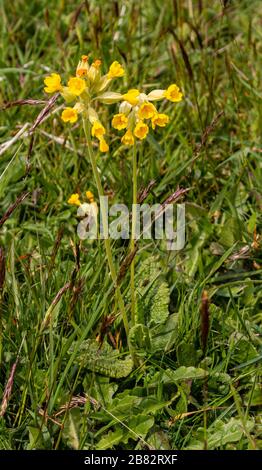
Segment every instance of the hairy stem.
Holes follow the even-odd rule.
[[[137,158],[136,143],[134,143],[133,154],[133,198],[132,203],[133,201],[132,210],[132,229],[130,247],[131,253],[135,249],[135,245],[136,223],[136,212],[135,208],[137,203]],[[135,286],[135,257],[134,257],[131,264],[130,269],[131,269],[130,276],[131,301],[131,323],[133,327],[135,324],[135,307],[136,303]]]
[[[106,234],[104,240],[106,254],[109,268],[113,282],[114,283],[117,300],[122,317],[127,337],[128,338],[129,329],[128,320],[122,295],[119,286],[117,286],[117,276],[114,264],[113,259],[110,241]],[[86,136],[88,153],[90,160],[96,184],[99,196],[100,197],[104,197],[104,192],[102,186],[101,181],[96,162],[96,159],[93,151],[90,132],[90,127],[89,123],[85,120],[83,120],[84,131]],[[104,204],[101,204],[100,210],[101,210],[102,221],[103,227],[107,227],[107,213]]]

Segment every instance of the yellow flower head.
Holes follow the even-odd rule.
[[[169,116],[165,114],[161,113],[158,113],[154,115],[151,120],[153,130],[156,126],[163,127],[164,127],[168,124],[169,120]]]
[[[110,79],[118,77],[120,77],[124,76],[125,72],[124,69],[118,61],[114,61],[111,65],[108,72],[107,77]]]
[[[95,82],[97,85],[100,78],[100,68],[102,63],[101,60],[96,59],[91,65],[89,69],[87,74],[87,78],[89,81],[89,85]]]
[[[76,76],[79,77],[86,76],[89,68],[88,61],[88,57],[87,55],[83,55],[81,58],[81,61],[79,61],[76,71]]]
[[[99,143],[99,150],[104,153],[107,152],[108,152],[109,148],[108,144],[107,143],[103,137],[101,137]]]
[[[78,114],[76,109],[69,107],[68,107],[64,109],[61,116],[61,119],[65,122],[75,123],[76,122],[78,118]]]
[[[87,192],[86,190],[86,195],[87,199],[91,202],[94,202],[94,197],[93,193],[89,190]]]
[[[91,132],[92,137],[96,137],[100,140],[106,132],[104,127],[98,120],[94,122],[92,127]]]
[[[155,107],[152,103],[146,102],[144,102],[140,107],[138,113],[138,115],[139,119],[143,120],[144,119],[151,119],[157,112],[156,108]]]
[[[53,93],[62,90],[61,79],[60,75],[55,73],[52,73],[51,75],[45,78],[44,83],[46,86],[43,90],[47,93]]]
[[[164,93],[165,98],[173,102],[180,102],[182,99],[183,95],[180,91],[179,87],[175,84],[171,84]]]
[[[121,141],[124,145],[130,145],[130,146],[134,145],[134,138],[132,133],[131,130],[127,130],[127,131],[122,138]]]
[[[98,59],[96,59],[92,64],[92,66],[96,68],[97,69],[99,69],[101,67],[102,61]]]
[[[121,113],[119,113],[114,116],[112,120],[112,124],[113,128],[118,129],[116,130],[121,130],[126,128],[128,123],[128,119],[125,114]]]
[[[134,131],[134,135],[139,139],[141,140],[145,138],[146,138],[147,135],[149,130],[148,126],[142,121],[138,121],[138,122],[135,127]]]
[[[68,84],[69,91],[74,95],[76,96],[80,96],[82,94],[86,87],[86,83],[85,80],[82,79],[77,77],[74,77],[69,79]]]
[[[78,207],[81,203],[79,199],[79,194],[77,193],[71,195],[67,202],[72,205],[77,205]]]
[[[132,105],[133,106],[137,104],[138,102],[138,97],[140,93],[139,90],[135,89],[130,89],[126,94],[122,95],[122,99],[125,101],[126,101]]]

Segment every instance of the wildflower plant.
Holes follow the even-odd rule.
[[[96,138],[99,143],[99,151],[104,152],[109,152],[109,146],[106,137],[106,129],[101,121],[98,113],[100,104],[108,104],[119,103],[118,113],[113,116],[112,127],[124,133],[121,138],[122,145],[133,146],[133,209],[137,201],[137,168],[136,139],[142,141],[147,137],[150,127],[154,130],[158,127],[164,128],[169,122],[169,116],[159,111],[154,103],[164,99],[176,103],[182,100],[182,93],[176,84],[172,84],[166,89],[156,89],[147,94],[142,92],[135,88],[129,89],[125,94],[111,90],[111,86],[115,79],[125,76],[125,70],[120,63],[114,60],[106,74],[101,74],[101,60],[94,60],[90,65],[88,55],[83,55],[76,68],[75,76],[69,78],[66,86],[62,85],[60,74],[54,73],[44,79],[45,86],[44,91],[49,94],[58,92],[64,98],[66,105],[61,114],[61,119],[66,123],[75,124],[81,116],[86,139],[88,152],[100,200],[104,195],[96,160],[93,150],[93,144],[92,139]],[[129,331],[129,324],[126,309],[120,289],[117,283],[117,275],[114,263],[109,238],[105,237],[105,248],[110,271],[127,336]],[[131,325],[135,325],[135,307],[136,301],[135,297],[134,274],[135,265],[133,259],[131,265],[130,287],[131,291]],[[134,250],[135,246],[136,220],[136,212],[132,210],[132,230],[130,246],[131,254]],[[85,204],[81,204],[79,194],[72,194],[67,203],[84,208]],[[101,202],[100,207],[103,226],[107,226],[106,209]],[[94,198],[91,192],[87,192],[86,195],[90,202],[90,207],[94,205]]]
[[[119,113],[114,116],[112,120],[112,127],[118,130],[126,130],[121,140],[123,144],[133,146],[136,138],[140,140],[145,139],[149,131],[149,127],[150,123],[153,130],[158,126],[161,127],[165,127],[169,122],[169,116],[163,113],[159,113],[156,107],[152,102],[164,99],[174,102],[178,102],[182,100],[182,94],[177,85],[175,84],[169,86],[167,90],[157,89],[152,91],[148,94],[142,93],[136,89],[132,89],[122,96],[124,100],[119,107]]]
[[[101,101],[109,104],[122,99],[121,94],[107,91],[113,80],[124,75],[124,68],[116,61],[114,61],[105,75],[101,75],[101,60],[96,60],[89,65],[88,56],[83,55],[77,66],[75,76],[68,79],[67,86],[62,85],[60,75],[53,73],[44,80],[46,86],[44,89],[46,93],[52,93],[59,92],[69,106],[65,107],[62,113],[61,118],[64,122],[68,122],[72,124],[76,123],[80,115],[91,124],[91,135],[99,140],[99,148],[101,152],[107,152],[109,148],[104,136],[106,132],[105,128],[101,122],[95,109],[97,102]]]

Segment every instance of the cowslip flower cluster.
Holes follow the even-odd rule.
[[[157,127],[155,126],[164,127],[169,123],[169,116],[163,113],[159,113],[152,102],[166,99],[174,103],[182,100],[182,94],[179,88],[176,84],[171,84],[166,90],[160,89],[153,90],[149,94],[141,93],[136,89],[132,89],[122,96],[124,100],[119,107],[119,113],[114,116],[112,120],[112,126],[118,130],[126,130],[121,140],[124,145],[134,145],[135,137],[141,140],[145,139],[149,131],[150,122],[153,130]]]
[[[77,193],[72,194],[68,200],[68,203],[74,205],[78,206],[77,211],[77,215],[80,219],[80,221],[77,228],[77,232],[80,238],[83,239],[89,238],[90,239],[97,239],[97,226],[98,206],[95,200],[94,196],[92,192],[88,190],[85,194],[86,198],[87,198],[88,202],[81,202],[79,194]],[[88,229],[88,236],[87,233],[87,227]]]
[[[75,193],[71,195],[68,200],[68,204],[79,206],[81,205],[80,197],[78,193]],[[93,203],[95,200],[93,193],[89,190],[85,193],[87,200],[91,203]]]
[[[157,89],[152,91],[148,94],[142,93],[136,89],[131,89],[126,93],[123,94],[108,90],[113,79],[124,76],[125,72],[120,62],[114,61],[105,75],[101,75],[101,60],[96,60],[89,65],[88,56],[83,55],[77,66],[75,76],[68,80],[67,86],[62,86],[60,74],[54,73],[44,79],[46,93],[52,93],[59,92],[68,104],[75,102],[74,106],[68,106],[63,111],[61,117],[64,122],[68,122],[72,124],[77,121],[80,114],[91,123],[91,135],[99,140],[99,148],[101,152],[107,152],[109,148],[105,138],[106,130],[101,122],[95,109],[97,102],[108,104],[120,102],[119,111],[112,119],[112,127],[118,130],[126,130],[120,141],[126,145],[134,145],[135,138],[142,140],[145,139],[149,131],[149,123],[154,131],[156,126],[165,127],[169,121],[169,116],[163,113],[158,112],[155,106],[152,102],[165,99],[175,103],[181,101],[183,96],[178,86],[175,84],[170,85],[167,89]]]
[[[106,91],[110,85],[113,79],[124,76],[124,70],[120,63],[113,61],[106,75],[101,75],[101,60],[96,60],[89,65],[88,56],[83,55],[77,66],[75,76],[70,78],[67,83],[67,86],[63,86],[61,82],[61,75],[54,73],[44,79],[45,86],[44,91],[49,94],[59,92],[68,104],[75,102],[74,106],[67,106],[63,111],[61,117],[63,121],[73,124],[77,121],[80,114],[91,123],[91,135],[99,140],[99,148],[101,152],[107,152],[109,148],[105,138],[106,131],[100,120],[94,107],[97,101],[102,101],[108,103],[117,101],[122,98],[120,94]],[[106,93],[106,101],[101,93]]]

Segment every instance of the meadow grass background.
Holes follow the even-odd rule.
[[[261,218],[262,196],[261,138],[262,118],[261,62],[262,46],[261,22],[262,6],[259,0],[220,1],[194,0],[109,1],[9,1],[1,0],[0,5],[0,105],[19,99],[46,99],[43,89],[43,79],[49,72],[59,72],[65,81],[74,71],[80,54],[102,59],[105,72],[113,59],[122,62],[127,75],[118,82],[120,89],[138,88],[145,91],[178,83],[186,97],[177,106],[167,102],[160,107],[172,117],[169,126],[152,134],[139,149],[139,188],[146,188],[152,179],[156,182],[145,202],[162,202],[179,187],[190,190],[185,194],[187,243],[181,252],[167,252],[164,244],[156,240],[140,241],[136,257],[137,283],[149,282],[151,273],[144,268],[149,259],[159,270],[157,276],[169,291],[168,318],[161,331],[160,349],[151,344],[146,324],[136,342],[139,364],[126,374],[124,369],[129,358],[125,334],[119,317],[107,330],[118,346],[115,351],[107,333],[100,351],[96,351],[94,342],[106,317],[118,314],[102,242],[78,242],[76,209],[66,203],[72,192],[90,190],[97,195],[81,126],[69,127],[60,121],[62,100],[57,101],[52,113],[35,131],[34,144],[28,161],[30,136],[26,134],[2,153],[0,159],[1,217],[23,192],[30,192],[1,226],[0,313],[0,397],[3,401],[0,422],[0,449],[131,449],[135,448],[176,449],[261,449],[261,421],[258,411],[262,403],[261,384]],[[132,200],[132,151],[128,151],[109,124],[116,107],[103,107],[102,119],[110,137],[110,154],[96,154],[103,185],[111,203],[122,202],[130,205]],[[1,144],[7,142],[28,122],[28,130],[43,107],[23,105],[1,110],[0,134]],[[201,309],[203,290],[208,293],[210,325],[206,351],[201,347]],[[128,243],[119,241],[112,246],[118,272],[128,252]],[[129,310],[129,271],[122,279],[121,288]]]

